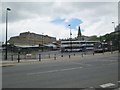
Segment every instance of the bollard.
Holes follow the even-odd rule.
[[[41,54],[39,54],[39,61],[41,61]]]
[[[60,56],[63,57],[63,54]]]
[[[113,54],[113,51],[111,49],[111,54]]]
[[[94,51],[93,54],[94,56]]]
[[[20,63],[20,54],[18,54],[18,63]]]
[[[83,53],[81,54],[82,56],[83,58]]]
[[[50,59],[50,55],[49,53],[49,57]]]
[[[69,53],[69,57],[70,59],[70,55]]]
[[[74,55],[75,57],[75,54]]]
[[[54,60],[56,60],[56,54],[54,54]]]
[[[4,60],[7,60],[5,58],[5,54],[4,56]]]
[[[13,62],[13,55],[11,55],[11,59]]]
[[[111,54],[113,54],[112,44],[111,47]]]
[[[103,54],[104,56],[104,51]]]

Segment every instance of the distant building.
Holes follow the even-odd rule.
[[[32,45],[30,46],[39,45],[47,44],[51,43],[56,42],[56,38],[54,37],[53,37],[46,35],[42,35],[34,33],[32,33],[28,31],[28,32],[19,33],[21,34],[18,36],[12,37],[7,41],[11,44],[18,45]]]

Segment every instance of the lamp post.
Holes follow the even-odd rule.
[[[70,47],[72,53],[72,36],[71,29],[71,25],[70,24],[68,25],[70,28]]]
[[[115,34],[113,34],[113,38],[111,44],[112,42],[111,47],[111,54],[112,52],[115,48],[114,49],[115,45],[114,43],[115,41]],[[113,26],[113,30],[115,33],[115,22],[112,22]]]
[[[8,11],[12,11],[10,10],[12,9],[8,8],[6,10],[6,43],[5,56],[5,60],[7,60],[7,31],[8,25],[7,27],[8,21]]]
[[[44,49],[43,44],[43,36],[44,38],[43,34],[45,33],[42,33],[42,53],[43,51],[43,47]]]
[[[103,40],[102,49],[103,47],[103,55],[105,51],[105,40]]]
[[[112,22],[114,27],[114,32],[115,30],[115,22]]]

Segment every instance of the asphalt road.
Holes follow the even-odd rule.
[[[56,60],[53,60],[42,63],[26,64],[22,64],[9,67],[3,67],[3,71],[2,75],[3,75],[2,79],[2,84],[3,88],[107,88],[118,87],[118,83],[120,83],[120,82],[118,79],[118,55],[117,53],[109,54],[111,53],[106,53],[103,55],[104,54],[92,55],[87,55],[82,58],[81,55],[78,55],[70,58],[70,59],[66,57],[60,58]]]

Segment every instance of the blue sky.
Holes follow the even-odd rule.
[[[80,25],[82,22],[83,24],[82,20],[81,20],[77,18],[72,18],[66,21],[66,20],[67,19],[58,17],[54,19],[51,21],[51,22],[57,25],[62,25],[67,28],[69,28],[68,24],[69,25],[70,24],[71,25],[71,29],[76,30],[77,30],[76,27]],[[81,31],[83,32],[84,31],[81,27]]]

